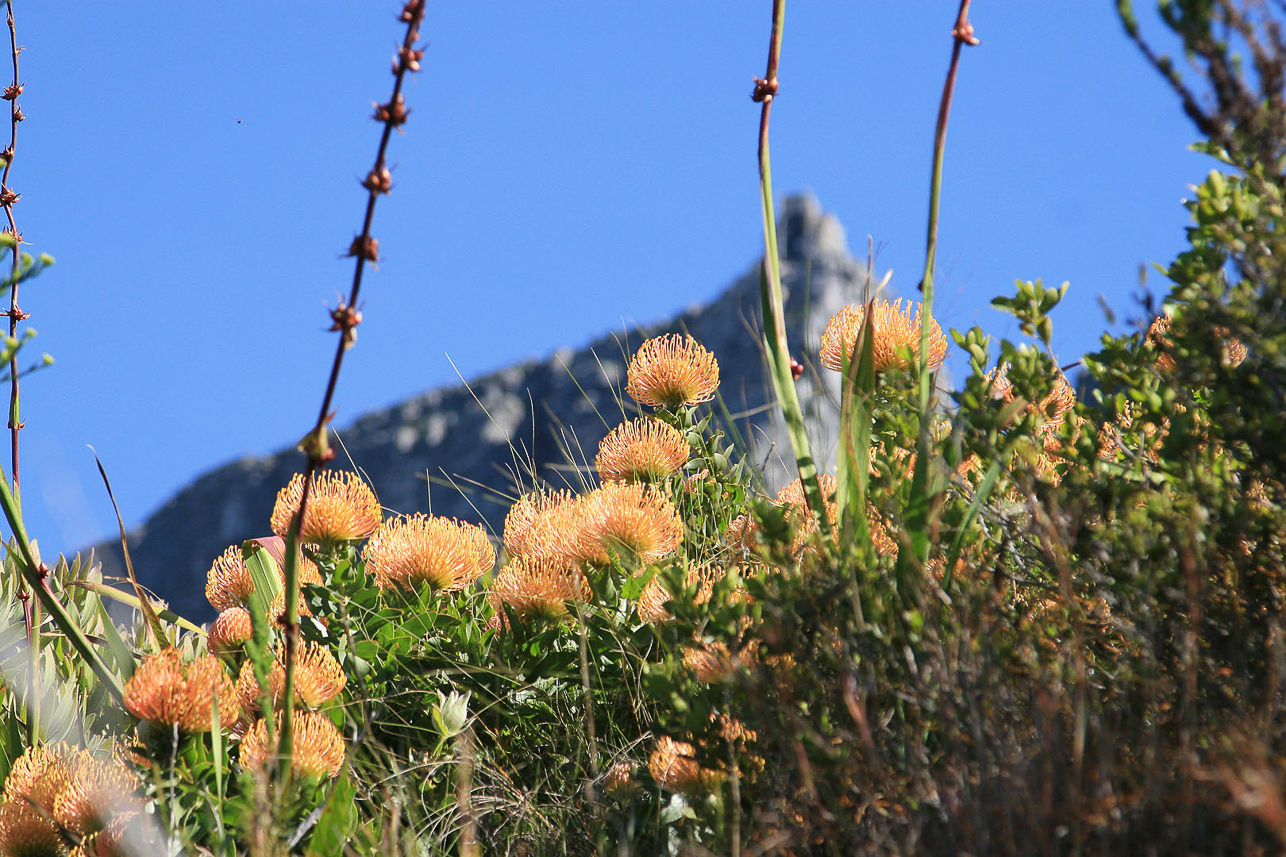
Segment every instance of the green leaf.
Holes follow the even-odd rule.
[[[15,762],[27,749],[26,740],[20,719],[5,712],[6,716],[0,717],[0,783],[7,779],[10,770]]]
[[[989,497],[997,481],[1001,468],[1001,461],[993,460],[986,471],[960,525],[948,554],[945,566],[945,573],[942,588],[945,590],[949,589],[955,567],[963,547],[964,538],[971,528],[982,507]]]
[[[625,580],[621,586],[620,593],[621,597],[630,600],[637,600],[646,586],[658,572],[658,567],[653,565],[646,568],[638,574]]]
[[[108,585],[91,581],[69,581],[69,586],[82,588],[91,591],[100,596],[124,604],[142,612],[142,603],[137,596],[131,595]],[[168,609],[160,607],[149,600],[149,603],[158,619],[183,628],[201,636],[205,636],[207,632],[201,627]]]
[[[356,789],[345,766],[334,782],[310,841],[306,854],[310,857],[328,857],[344,853],[356,824]]]
[[[214,692],[211,696],[212,703],[211,714],[212,759],[214,770],[216,789],[216,794],[222,799],[224,792],[224,774],[223,765],[224,761],[223,738],[221,720],[219,709],[219,694]],[[214,809],[217,813],[220,801],[215,803]]]
[[[266,597],[257,579],[256,584],[248,599],[247,607],[252,623],[252,638],[246,643],[245,650],[251,662],[253,671],[260,690],[259,703],[266,715],[268,739],[272,742],[274,735],[274,726],[270,703],[269,676],[273,660],[271,622],[268,616],[270,597]],[[251,570],[252,580],[257,573],[260,578],[276,576],[270,570],[276,567],[271,558],[263,558],[264,550],[257,550],[247,560],[247,568]]]
[[[109,614],[104,603],[99,598],[98,605],[102,621],[102,633],[107,643],[107,649],[113,660],[116,669],[123,681],[128,680],[133,674],[135,670],[135,662],[130,649],[125,643]]]
[[[275,561],[265,548],[254,541],[248,541],[243,546],[243,557],[256,591],[264,595],[265,605],[269,604],[282,590],[281,574]]]
[[[872,547],[866,510],[870,467],[871,433],[875,390],[874,349],[875,340],[873,302],[867,304],[862,327],[851,355],[845,355],[843,361],[843,383],[841,407],[841,432],[842,454],[838,456],[837,497],[844,542],[864,554]]]

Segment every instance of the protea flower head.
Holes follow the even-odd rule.
[[[178,727],[181,733],[197,733],[210,731],[213,701],[217,694],[221,728],[227,728],[238,718],[239,708],[233,682],[227,675],[218,659],[211,655],[199,657],[187,662],[177,649],[170,648],[148,657],[124,686],[124,703],[127,710],[139,719],[164,727]]]
[[[72,777],[78,751],[64,742],[59,742],[28,748],[13,765],[4,784],[5,797],[9,799],[18,798],[51,813],[58,794],[62,792]]]
[[[907,351],[916,359],[920,351],[921,307],[917,302],[898,300],[893,303],[883,300],[873,301],[873,361],[876,371],[908,368],[909,363],[905,355]],[[846,358],[851,359],[854,348],[864,324],[866,304],[851,304],[843,308],[830,319],[822,335],[820,357],[825,367],[841,372]],[[928,368],[932,370],[940,367],[947,349],[947,341],[936,320],[931,319],[929,329]]]
[[[574,546],[584,518],[581,498],[566,490],[536,490],[523,495],[514,503],[505,519],[503,536],[505,549],[510,556],[555,561],[567,561],[574,552]]]
[[[602,776],[602,787],[604,794],[615,799],[623,799],[640,790],[641,786],[634,778],[635,763],[627,760],[622,760],[612,764]]]
[[[372,489],[354,473],[339,471],[321,471],[313,475],[305,518],[300,527],[300,541],[304,543],[328,545],[362,539],[370,535],[381,523],[381,507]],[[271,518],[272,531],[280,536],[286,536],[302,499],[303,474],[296,474],[278,494]]]
[[[70,777],[54,801],[53,816],[61,826],[81,837],[91,836],[104,830],[119,814],[142,812],[145,803],[137,791],[140,784],[138,777],[114,759],[99,759],[84,751],[78,751],[72,763]]]
[[[296,652],[294,679],[294,693],[296,701],[310,708],[316,708],[339,695],[346,685],[346,677],[339,663],[323,644],[303,641]],[[258,711],[261,691],[253,670],[253,665],[248,659],[242,666],[236,684],[236,691],[242,708],[248,711]],[[269,694],[274,708],[281,706],[285,683],[284,653],[279,646],[269,672]]]
[[[254,588],[254,584],[243,560],[240,546],[232,545],[227,548],[222,555],[216,558],[208,572],[205,593],[208,600],[217,610],[226,610],[233,607],[245,607]]]
[[[713,355],[689,335],[668,334],[644,341],[628,366],[625,392],[641,404],[672,410],[712,399],[719,385],[719,366]]]
[[[386,590],[398,587],[410,589],[424,583],[435,590],[455,591],[464,588],[493,568],[496,553],[482,528],[450,519],[417,514],[386,520],[373,534],[363,550],[367,571],[373,575],[380,588]]]
[[[682,519],[670,500],[653,487],[635,483],[607,483],[584,497],[584,520],[577,547],[577,558],[597,564],[605,564],[613,553],[634,559],[641,564],[650,563],[676,550],[681,542],[683,531]]]
[[[333,778],[338,775],[344,764],[345,747],[342,735],[326,715],[319,712],[297,712],[292,716],[293,746],[291,768],[295,775],[311,779]],[[270,747],[267,737],[266,721],[259,719],[250,728],[242,739],[240,746],[240,763],[251,771],[262,772],[268,762],[275,758],[275,747]]]
[[[702,768],[696,760],[696,749],[689,743],[675,740],[667,736],[660,736],[657,740],[657,745],[649,759],[649,772],[656,783],[660,786],[674,792],[689,794],[697,794],[710,791],[724,776],[718,771]]]
[[[0,802],[0,854],[24,857],[62,857],[68,853],[66,842],[52,820],[39,809],[19,799],[7,798]]]
[[[591,592],[584,576],[564,563],[546,559],[535,559],[517,556],[500,570],[490,588],[489,597],[498,616],[504,617],[504,604],[523,622],[535,616],[560,621],[568,616],[567,601],[585,602],[590,598]]]
[[[1076,402],[1075,390],[1060,370],[1055,380],[1053,388],[1039,403],[1029,406],[1040,415],[1043,430],[1055,430],[1065,414],[1073,408]],[[1015,395],[1012,384],[1007,377],[1008,364],[1002,364],[986,376],[992,383],[993,396],[1006,403],[1014,401]]]
[[[701,644],[683,647],[683,662],[693,673],[698,680],[710,683],[719,682],[731,675],[734,668],[732,658],[727,645],[721,642],[715,642],[709,645]]]
[[[233,607],[221,611],[210,627],[207,643],[209,651],[214,654],[227,654],[240,650],[253,635],[252,619],[249,611],[242,607]]]
[[[1169,336],[1172,320],[1168,315],[1160,315],[1151,323],[1145,339],[1159,350],[1155,365],[1162,371],[1171,372],[1177,368],[1177,364],[1170,351],[1175,346]],[[1223,337],[1221,344],[1221,359],[1224,365],[1230,368],[1238,367],[1246,358],[1248,351],[1244,343],[1228,334],[1227,329],[1217,328],[1214,333]]]
[[[758,642],[752,640],[744,645],[737,651],[732,651],[727,644],[717,641],[708,644],[698,639],[694,639],[694,644],[683,647],[683,662],[698,680],[710,683],[725,681],[740,670],[751,669],[759,662]]]
[[[626,422],[612,430],[600,444],[595,464],[603,483],[616,481],[658,482],[681,468],[688,459],[689,445],[683,433],[666,423],[652,417],[643,417]]]
[[[787,507],[799,524],[792,550],[799,550],[805,539],[820,528],[809,503],[801,479],[797,478],[780,490],[773,501],[776,505]],[[818,483],[829,524],[834,525],[838,520],[838,506],[835,500],[837,485],[835,478],[829,474],[817,474]]]

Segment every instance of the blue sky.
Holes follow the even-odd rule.
[[[389,62],[398,33],[395,2],[16,3],[26,113],[10,185],[23,194],[15,215],[31,249],[53,253],[59,264],[23,291],[21,303],[57,365],[22,381],[24,501],[30,529],[49,552],[75,549],[112,533],[115,524],[86,444],[99,450],[128,524],[133,526],[199,473],[244,454],[263,454],[293,443],[315,418],[334,342],[324,309],[347,290],[352,265],[340,256],[359,227],[363,196],[357,183],[372,161],[379,128],[365,117],[390,88]],[[337,427],[410,395],[569,345],[630,321],[652,321],[714,296],[761,253],[751,76],[764,73],[769,0],[659,0],[631,2],[430,1],[423,72],[407,88],[412,120],[390,146],[396,187],[375,215],[384,261],[363,287],[365,322],[339,382]],[[1196,132],[1118,28],[1109,0],[1054,4],[1015,0],[977,0],[972,16],[983,46],[965,51],[948,141],[939,258],[939,317],[948,326],[1019,335],[988,303],[1022,277],[1073,285],[1056,318],[1055,346],[1066,363],[1093,349],[1106,326],[1100,296],[1124,319],[1135,315],[1139,264],[1168,261],[1182,246],[1187,214],[1179,203],[1212,164],[1186,151]],[[787,9],[779,97],[773,112],[773,174],[779,195],[808,189],[842,221],[859,256],[870,234],[895,285],[910,294],[921,270],[932,128],[950,49],[954,1],[792,0]]]

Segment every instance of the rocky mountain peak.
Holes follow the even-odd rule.
[[[801,263],[823,259],[849,259],[849,253],[844,228],[834,216],[823,212],[816,198],[811,195],[798,195],[786,198],[779,221],[779,244],[783,251],[783,259],[788,262]]]

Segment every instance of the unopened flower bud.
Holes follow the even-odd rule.
[[[463,694],[453,691],[448,695],[438,692],[440,704],[434,705],[432,713],[433,720],[439,731],[446,740],[452,738],[462,732],[467,722],[468,716],[469,691]]]

